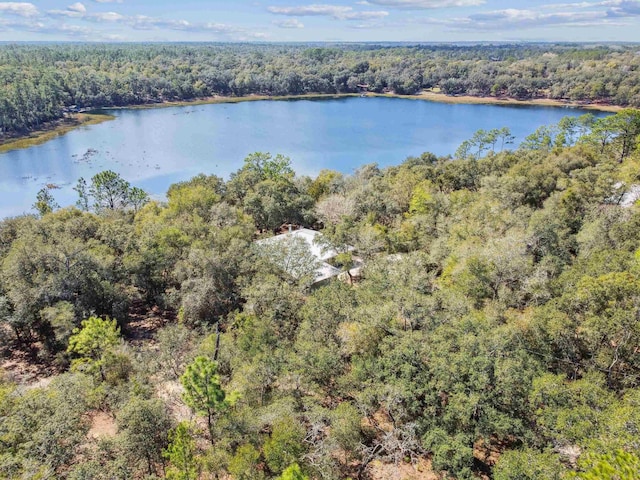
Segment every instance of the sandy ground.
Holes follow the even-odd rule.
[[[91,426],[87,434],[88,439],[97,440],[103,438],[113,438],[117,433],[117,427],[114,417],[104,412],[98,411],[91,414]]]
[[[407,96],[407,98],[414,98],[444,103],[461,104],[478,104],[501,105],[519,105],[542,106],[569,107],[614,112],[621,111],[623,107],[612,105],[592,103],[583,103],[541,98],[528,100],[518,100],[513,98],[503,97],[479,97],[464,95],[452,96],[433,91],[425,91],[420,94],[413,96]]]

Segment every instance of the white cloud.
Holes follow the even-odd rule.
[[[184,20],[168,19],[139,15],[132,17],[122,17],[119,21],[137,30],[151,30],[162,29],[191,32],[210,33],[227,37],[233,40],[242,41],[267,38],[268,34],[261,32],[249,31],[241,27],[226,24],[210,22],[191,22]]]
[[[286,19],[272,22],[280,28],[293,29],[300,29],[304,28],[304,24],[297,19],[293,18],[294,19]]]
[[[21,16],[24,17],[34,17],[39,15],[39,11],[35,5],[31,3],[17,2],[0,2],[0,12],[3,13]]]
[[[292,7],[282,7],[272,6],[268,7],[268,11],[275,14],[292,16],[296,15],[303,16],[330,16],[338,18],[343,16],[353,11],[353,7],[326,5],[319,5],[315,4],[315,5]]]
[[[444,21],[433,19],[425,19],[423,23],[444,23],[456,29],[481,30],[490,30],[494,31],[556,26],[573,27],[589,27],[601,25],[620,25],[620,23],[612,22],[605,11],[582,11],[545,13],[545,12],[523,9],[504,9],[474,14],[461,18],[455,18]]]
[[[558,3],[541,5],[540,8],[545,9],[560,9],[583,8],[590,8],[602,6],[611,4],[613,2],[607,1],[602,2],[584,2],[562,3]]]
[[[200,30],[209,31],[222,34],[231,34],[241,32],[248,34],[246,35],[251,35],[245,32],[244,30],[238,27],[226,24],[216,23],[207,23],[203,24],[194,24],[190,25],[189,29],[196,31]],[[259,36],[258,32],[254,33]]]
[[[241,41],[253,39],[266,39],[270,37],[270,34],[262,32],[250,32],[235,38]]]
[[[84,3],[78,1],[70,5],[65,10],[52,10],[40,13],[34,4],[23,2],[0,2],[0,30],[24,31],[78,38],[83,36],[90,40],[111,40],[111,32],[100,30],[95,30],[86,26],[66,24],[62,19],[66,18],[80,20],[86,22],[106,24],[117,24],[137,30],[168,30],[203,33],[208,33],[222,39],[245,41],[268,38],[268,34],[263,32],[251,30],[242,27],[212,22],[194,22],[178,19],[170,19],[141,15],[129,16],[114,12],[89,12]],[[5,15],[25,17],[29,21],[9,20]],[[117,0],[93,0],[99,3],[123,3]],[[296,19],[291,19],[288,24],[295,25]],[[57,19],[54,23],[51,19]]]
[[[385,25],[379,22],[367,22],[365,23],[356,23],[348,25],[347,29],[348,28],[356,30],[361,30],[376,29],[385,28]]]
[[[48,15],[53,16],[64,16],[72,18],[80,18],[84,17],[87,11],[85,6],[82,3],[78,2],[68,6],[66,10],[51,10],[47,12]]]
[[[636,16],[640,15],[640,1],[628,0],[619,1],[613,2],[613,6],[607,12],[609,16],[615,17],[619,17]]]
[[[605,0],[598,2],[587,2],[563,3],[542,5],[541,8],[546,9],[579,9],[605,7],[609,7],[607,11],[607,16],[612,17],[631,17],[640,15],[640,1],[636,0]]]
[[[62,23],[58,23],[52,24],[37,20],[15,21],[10,21],[0,18],[0,30],[9,31],[29,32],[41,34],[62,35],[66,37],[76,39],[80,38],[85,40],[97,38],[100,34],[90,28]]]
[[[82,18],[84,15],[83,13],[74,11],[66,10],[51,10],[46,12],[48,16],[57,17]]]
[[[178,20],[174,21],[157,18],[143,15],[136,15],[136,16],[127,18],[126,22],[135,29],[144,30],[159,28],[173,27],[172,29],[180,25],[184,26],[189,24],[186,21],[182,22]]]
[[[128,17],[115,12],[96,12],[98,13],[93,13],[85,15],[84,18],[87,20],[95,22],[119,22],[124,20]]]
[[[71,37],[80,36],[85,37],[90,35],[94,31],[88,27],[76,26],[78,25],[61,24],[63,25],[43,28],[49,33],[54,33],[59,32]]]
[[[390,12],[384,11],[363,11],[361,12],[355,12],[347,15],[345,19],[352,20],[357,20],[378,19],[383,18],[388,16]]]
[[[454,7],[465,7],[482,5],[486,3],[486,0],[365,0],[357,3],[364,5],[374,5],[409,10],[434,9]]]
[[[124,21],[135,29],[142,30],[146,30],[162,28],[173,30],[212,30],[216,31],[219,29],[225,30],[218,24],[209,23],[205,24],[196,24],[185,20],[173,19],[168,19],[153,17],[142,15],[138,15],[133,17],[124,17],[120,20]]]
[[[312,4],[314,5],[291,7],[284,7],[270,6],[267,10],[273,14],[291,16],[326,16],[338,20],[363,20],[384,18],[390,14],[385,11],[355,11],[352,7],[320,4]]]
[[[70,11],[74,11],[80,13],[86,13],[87,10],[83,3],[78,2],[66,7]]]

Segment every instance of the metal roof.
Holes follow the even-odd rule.
[[[311,254],[318,260],[320,264],[316,271],[314,283],[320,282],[339,275],[342,271],[326,262],[339,254],[335,249],[328,247],[321,240],[322,234],[317,231],[303,228],[257,241],[256,245],[276,245],[285,242],[291,242],[298,238],[304,240],[308,247]],[[291,274],[295,276],[295,272],[288,272]],[[350,251],[354,247],[349,247]]]

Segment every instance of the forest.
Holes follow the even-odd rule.
[[[113,44],[0,45],[0,81],[4,87],[0,91],[0,137],[29,132],[79,109],[140,105],[217,96],[242,97],[254,94],[269,96],[292,96],[304,94],[339,94],[360,92],[358,85],[368,85],[366,90],[377,93],[415,94],[430,88],[445,94],[512,98],[522,100],[541,98],[636,107],[640,107],[640,48],[636,45],[529,44],[456,46],[452,45],[380,46],[364,44],[325,45],[261,44]]]
[[[166,202],[155,201],[112,171],[77,181],[78,206],[59,208],[53,190],[43,189],[34,200],[34,213],[0,221],[0,329],[3,361],[0,379],[0,479],[128,480],[133,479],[468,479],[640,479],[640,204],[640,112],[631,109],[600,119],[587,115],[540,128],[514,150],[508,129],[478,132],[450,158],[426,153],[385,169],[365,164],[352,176],[324,170],[314,178],[296,175],[287,157],[256,152],[227,180],[203,174],[169,187]],[[328,243],[341,252],[341,268],[348,268],[355,254],[365,262],[359,278],[314,286],[305,272],[294,276],[256,248],[255,240],[268,237],[290,224],[320,230]],[[302,265],[311,257],[302,249],[296,252]]]

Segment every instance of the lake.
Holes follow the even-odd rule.
[[[316,175],[321,169],[334,169],[348,174],[364,164],[375,163],[384,166],[399,164],[405,159],[429,151],[439,155],[453,154],[461,142],[469,138],[479,129],[509,127],[518,142],[540,126],[557,123],[564,116],[577,116],[586,113],[578,108],[448,104],[417,100],[373,97],[317,100],[261,101],[150,109],[114,110],[115,120],[81,128],[37,146],[0,154],[0,218],[30,212],[38,190],[47,184],[56,184],[62,188],[51,191],[60,205],[72,205],[77,197],[72,188],[80,176],[87,179],[102,170],[113,169],[133,184],[161,199],[170,184],[190,178],[198,173],[213,174],[225,177],[240,168],[247,154],[258,151],[289,156],[297,174]],[[592,112],[599,117],[606,113]]]

